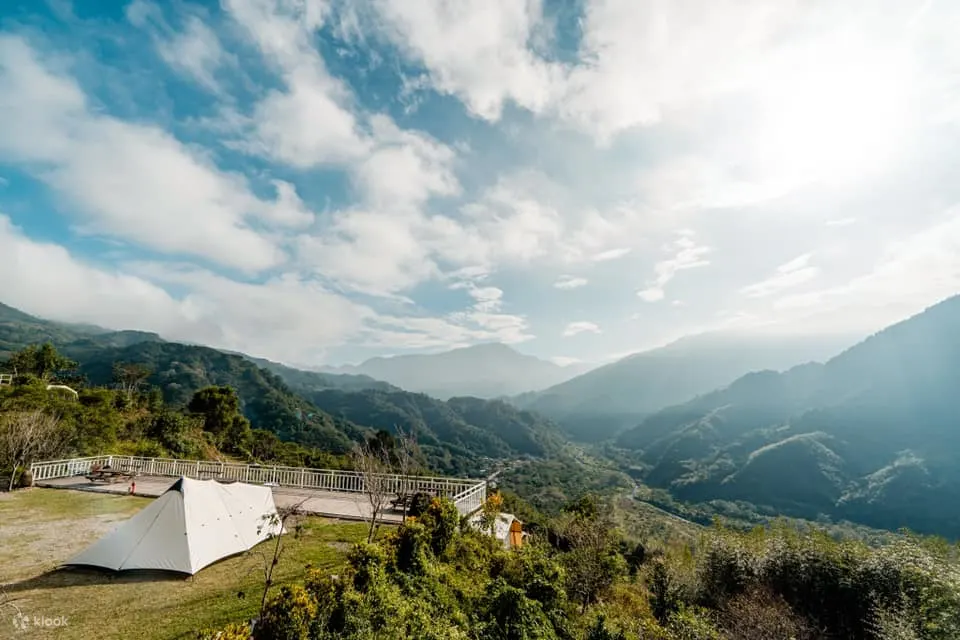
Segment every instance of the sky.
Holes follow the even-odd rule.
[[[207,344],[301,366],[355,362],[376,355],[444,350],[493,340],[556,362],[597,362],[703,331],[730,330],[823,333],[875,331],[960,291],[960,2],[909,0],[224,0],[217,2],[122,0],[4,0],[0,13],[0,301],[41,317],[157,332],[168,339]]]

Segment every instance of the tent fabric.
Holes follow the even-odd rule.
[[[280,530],[271,488],[240,483],[225,485],[212,480],[201,481],[182,477],[148,506],[65,564],[96,566],[117,570],[152,569],[175,571],[192,575],[217,560],[248,550]]]
[[[504,547],[509,548],[515,546],[519,546],[519,541],[522,536],[522,524],[513,514],[505,513],[499,513],[494,522],[494,527],[493,535]],[[481,525],[483,514],[478,510],[471,515],[468,520],[469,524],[485,533],[490,533],[489,529]],[[519,537],[516,535],[515,528],[519,530]]]

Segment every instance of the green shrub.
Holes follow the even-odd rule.
[[[400,526],[395,541],[395,565],[399,571],[410,574],[419,575],[426,573],[429,564],[428,553],[430,549],[430,539],[424,526],[417,522],[410,522]]]
[[[365,592],[375,584],[381,582],[384,575],[387,561],[383,550],[378,544],[359,543],[353,547],[348,556],[348,562],[352,570],[354,588],[361,593]]]
[[[430,545],[433,552],[437,557],[443,557],[447,551],[458,530],[460,516],[455,504],[450,500],[442,498],[434,498],[424,513],[420,516],[419,521],[424,527],[430,540]]]
[[[508,584],[503,579],[498,579],[489,586],[487,595],[482,606],[482,622],[480,636],[483,640],[555,640],[557,636],[555,629],[543,611],[540,603],[527,597],[523,591]]]
[[[317,615],[317,604],[309,592],[302,586],[295,585],[282,587],[278,595],[270,600],[254,628],[253,640],[308,640]]]
[[[701,608],[681,606],[678,610],[670,614],[667,626],[673,640],[725,640],[722,634],[713,624],[706,609]],[[774,640],[773,637],[764,640]]]
[[[430,494],[422,492],[417,492],[412,496],[410,505],[407,512],[409,516],[417,518],[427,511],[433,499],[433,498]]]

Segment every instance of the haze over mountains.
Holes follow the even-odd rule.
[[[324,367],[319,370],[333,373],[371,376],[410,391],[425,393],[440,399],[462,396],[489,398],[518,395],[522,393],[546,388],[572,378],[588,369],[589,365],[574,364],[563,366],[531,356],[522,354],[503,344],[492,343],[476,345],[435,354],[419,354],[372,358],[360,364],[337,367]]]
[[[542,413],[558,422],[575,438],[586,441],[601,441],[622,429],[636,424],[647,414],[716,389],[749,372],[766,369],[781,370],[801,363],[826,359],[857,341],[853,336],[785,336],[712,333],[685,338],[658,349],[637,353],[541,391],[520,396],[513,401],[519,406]]]

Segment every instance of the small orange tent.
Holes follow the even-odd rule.
[[[509,533],[509,541],[510,547],[521,547],[523,536],[522,525],[520,521],[516,519],[514,519],[510,526]]]

